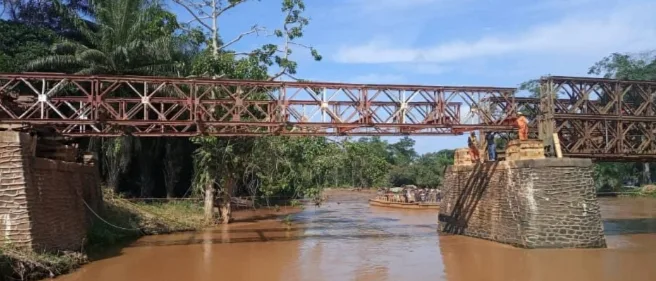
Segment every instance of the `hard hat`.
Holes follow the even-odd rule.
[[[516,113],[519,115],[523,115],[524,114],[520,111]]]

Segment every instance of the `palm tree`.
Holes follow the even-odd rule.
[[[93,12],[93,18],[90,22],[83,19],[77,14],[59,6],[61,12],[69,16],[81,38],[80,42],[63,38],[52,46],[53,55],[48,56],[34,60],[27,65],[27,70],[55,70],[78,74],[159,75],[170,73],[174,68],[172,36],[163,32],[152,32],[156,28],[152,24],[161,13],[154,13],[162,10],[158,3],[145,0],[96,0],[90,2],[90,7]]]
[[[180,58],[176,55],[172,37],[173,33],[178,26],[175,16],[161,7],[157,1],[147,0],[90,0],[89,5],[91,20],[82,19],[75,11],[67,9],[60,1],[56,0],[53,5],[65,17],[73,23],[78,41],[62,38],[52,46],[52,54],[32,61],[26,66],[26,70],[36,70],[43,71],[52,70],[83,75],[103,74],[118,75],[166,75],[174,73],[175,67],[179,65],[174,58]],[[103,155],[108,186],[118,191],[118,176],[127,169],[134,148],[138,149],[144,147],[138,139],[122,137],[104,141],[99,155]],[[150,188],[142,189],[142,194],[149,194]],[[148,153],[153,149],[139,152]],[[119,90],[114,93],[121,95]]]

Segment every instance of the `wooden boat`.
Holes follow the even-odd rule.
[[[416,202],[412,203],[398,202],[393,202],[375,198],[368,201],[371,206],[387,207],[394,208],[409,209],[432,210],[439,210],[439,203],[432,203]]]

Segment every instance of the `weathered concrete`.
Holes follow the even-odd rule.
[[[546,158],[538,159],[495,162],[490,163],[452,166],[447,169],[444,182],[444,196],[440,207],[439,222],[440,232],[458,234],[491,240],[526,248],[597,248],[606,246],[598,202],[596,198],[592,175],[592,162],[587,159]]]
[[[99,175],[96,167],[76,163],[60,161],[35,157],[36,139],[28,135],[14,132],[0,132],[0,242],[8,243],[37,250],[71,250],[81,247],[86,234],[91,215],[83,202],[84,199],[92,208],[99,209],[102,200],[99,183]]]

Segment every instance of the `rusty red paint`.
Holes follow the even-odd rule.
[[[315,82],[291,82],[195,79],[127,76],[87,76],[41,73],[0,74],[0,121],[5,124],[20,124],[28,127],[48,126],[67,136],[113,136],[127,134],[138,136],[183,136],[206,135],[230,136],[292,135],[453,135],[465,131],[482,129],[512,130],[511,126],[503,125],[487,111],[471,111],[474,122],[463,120],[461,107],[480,108],[482,99],[493,97],[508,101],[512,99],[515,88],[402,85],[373,85]]]

